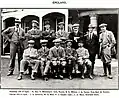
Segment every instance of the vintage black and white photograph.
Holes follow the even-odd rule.
[[[118,39],[117,41],[118,31],[118,19],[119,15],[118,13],[119,9],[109,8],[64,8],[66,9],[58,8],[57,9],[49,8],[43,9],[39,8],[35,9],[31,8],[30,9],[22,8],[18,9],[18,8],[11,9],[7,8],[3,8],[1,11],[1,28],[2,26],[1,35],[1,88],[19,88],[56,89],[79,89],[77,90],[84,89],[118,89],[118,60],[117,47]]]

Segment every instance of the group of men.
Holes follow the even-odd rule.
[[[7,28],[7,29],[2,32],[2,34],[5,38],[6,39],[5,44],[9,42],[10,44],[10,60],[8,76],[13,75],[13,73],[15,65],[15,58],[17,51],[18,53],[18,65],[19,65],[18,69],[19,73],[18,80],[22,80],[22,76],[26,69],[30,67],[32,72],[31,73],[31,79],[33,80],[35,79],[35,75],[39,70],[41,73],[41,75],[43,79],[47,81],[49,73],[52,73],[53,77],[63,79],[64,77],[64,73],[66,74],[69,79],[73,79],[72,71],[73,72],[74,70],[75,74],[77,70],[81,72],[81,78],[84,79],[85,77],[85,73],[87,74],[90,79],[93,79],[96,54],[98,53],[98,50],[100,50],[100,56],[103,63],[104,75],[102,76],[106,76],[110,79],[112,79],[111,70],[111,53],[116,43],[114,36],[112,32],[106,29],[107,25],[108,24],[102,23],[104,24],[99,25],[101,32],[100,30],[99,38],[97,32],[96,33],[95,28],[96,27],[89,23],[88,30],[85,35],[83,33],[79,31],[79,24],[74,24],[72,28],[74,30],[70,33],[65,32],[64,27],[64,23],[62,22],[59,23],[59,30],[55,33],[53,29],[52,31],[50,25],[48,22],[45,26],[45,30],[41,32],[38,28],[38,22],[35,20],[32,21],[32,29],[30,30],[25,34],[24,30],[21,28],[19,24],[22,23],[18,20],[15,20],[15,26]],[[22,42],[26,39],[28,39],[28,46],[24,46]],[[107,68],[109,73],[108,75],[107,73]],[[86,73],[85,71],[87,68]],[[97,46],[100,45],[100,47]]]

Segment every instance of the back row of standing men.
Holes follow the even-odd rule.
[[[110,31],[106,30],[107,24],[102,23],[104,24],[99,25],[100,29],[101,29],[100,34],[98,39],[98,37],[94,30],[95,27],[91,24],[89,24],[88,29],[88,30],[84,36],[83,33],[79,31],[79,24],[74,24],[73,27],[73,31],[70,33],[65,32],[64,29],[64,23],[62,22],[59,23],[59,29],[55,34],[54,30],[52,30],[50,29],[50,25],[48,24],[45,25],[45,31],[41,31],[37,28],[38,24],[39,23],[35,20],[32,21],[32,29],[27,32],[27,34],[25,34],[23,29],[19,27],[20,20],[15,20],[15,26],[7,28],[7,29],[2,32],[2,33],[6,40],[5,39],[5,43],[6,45],[9,41],[10,43],[10,60],[8,76],[13,74],[15,64],[15,60],[16,52],[18,52],[18,59],[19,71],[22,70],[18,78],[19,79],[23,78],[22,77],[21,74],[23,71],[21,65],[25,65],[23,64],[20,65],[20,60],[22,64],[23,63],[24,63],[23,59],[24,59],[24,55],[21,54],[25,53],[23,42],[26,39],[30,40],[29,42],[28,40],[29,46],[29,47],[34,46],[34,48],[39,49],[41,48],[41,45],[44,46],[42,43],[42,40],[48,40],[47,45],[48,48],[50,48],[49,54],[50,56],[49,58],[55,54],[52,53],[57,52],[53,50],[57,50],[58,47],[56,46],[60,46],[61,49],[60,53],[59,54],[61,53],[62,55],[61,57],[55,53],[57,56],[55,57],[60,57],[61,61],[65,61],[69,59],[71,55],[72,60],[71,60],[73,63],[76,59],[79,65],[91,65],[91,70],[90,69],[89,66],[86,68],[90,70],[90,71],[89,77],[92,78],[95,61],[95,57],[99,50],[100,50],[100,52],[101,60],[103,61],[104,75],[105,76],[107,76],[107,68],[109,72],[108,78],[112,79],[111,72],[111,51],[116,43],[113,33]],[[62,78],[62,71],[61,73],[63,67],[56,67],[52,70],[56,70],[51,72],[55,72],[56,76],[55,74],[56,78],[58,75],[56,74],[59,74],[59,77]],[[78,57],[72,55],[72,51],[71,50],[76,50],[77,51]],[[67,71],[70,79],[72,78],[71,75],[70,70],[73,68],[68,68],[69,70]],[[55,65],[57,60],[54,60],[54,58],[52,58],[52,64],[50,65]],[[80,77],[84,78],[84,67],[81,72],[82,72],[82,76]],[[32,79],[34,79],[34,71],[32,75],[31,76]],[[85,53],[89,54],[89,57],[88,55],[85,59]],[[35,63],[36,62],[38,63],[36,58],[32,57],[30,58],[36,59]],[[43,63],[41,59],[39,60],[41,60],[40,65],[43,65]],[[66,57],[62,56],[66,54],[66,53],[67,50],[67,57],[65,56]],[[65,42],[70,42],[66,46]],[[98,48],[98,44],[100,44],[100,49],[99,49]],[[33,63],[35,62],[31,60],[29,61]],[[64,63],[66,66],[65,62],[62,62],[62,66]],[[81,48],[84,46],[82,45],[83,43],[85,48]],[[31,43],[35,44],[33,45],[29,44]],[[57,64],[58,64],[60,65],[61,64],[57,62]],[[41,74],[42,72],[42,67],[41,69]],[[73,56],[74,57],[76,58],[74,60]],[[71,45],[71,49],[69,49],[70,47]],[[55,48],[57,49],[53,49],[53,47]],[[34,42],[31,41],[32,39]],[[60,40],[60,41],[57,40],[61,39]],[[40,42],[41,39],[41,44]],[[75,49],[80,49],[78,50]],[[65,52],[62,51],[64,50]],[[55,47],[54,45],[55,43]],[[90,62],[91,60],[91,64]]]

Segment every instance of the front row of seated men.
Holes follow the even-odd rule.
[[[47,40],[42,40],[40,41],[42,46],[39,50],[33,48],[34,44],[34,41],[32,40],[28,41],[29,46],[28,48],[24,50],[23,57],[20,64],[20,72],[18,78],[18,80],[21,80],[22,78],[22,76],[25,70],[25,68],[31,67],[32,71],[31,75],[31,79],[34,80],[35,78],[35,73],[37,73],[38,69],[39,68],[40,68],[41,74],[44,80],[48,81],[48,75],[49,69],[52,74],[54,78],[58,78],[63,79],[64,77],[64,70],[67,75],[69,79],[72,79],[72,74],[73,68],[76,72],[76,69],[81,72],[81,78],[84,79],[84,71],[86,67],[87,71],[87,72],[90,79],[94,79],[93,78],[91,74],[91,69],[92,69],[91,65],[92,65],[90,60],[89,59],[89,55],[88,50],[83,47],[83,43],[82,40],[79,40],[78,45],[79,48],[76,50],[71,47],[72,45],[72,40],[67,40],[67,46],[68,47],[64,48],[60,46],[61,41],[60,39],[56,39],[53,41],[55,46],[49,49],[47,47]],[[76,64],[79,67],[77,68],[76,68]]]

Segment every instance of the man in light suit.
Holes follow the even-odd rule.
[[[49,48],[47,48],[47,46],[48,40],[40,40],[41,46],[42,46],[38,51],[38,58],[40,61],[40,63],[41,67],[40,65],[41,73],[41,74],[44,80],[47,81],[48,79],[48,72],[50,68],[50,61],[48,57],[49,53]]]
[[[55,46],[51,48],[50,49],[49,53],[49,57],[51,61],[52,65],[51,68],[54,74],[55,74],[55,78],[58,78],[63,79],[63,71],[66,66],[65,53],[64,47],[63,49],[60,45],[61,40],[60,39],[56,39],[52,42],[54,42]]]
[[[38,67],[40,62],[38,62],[40,61],[36,59],[38,59],[38,54],[37,49],[33,48],[35,42],[33,41],[35,40],[29,40],[28,43],[29,48],[28,46],[28,48],[24,50],[23,57],[22,61],[21,59],[20,69],[20,73],[18,77],[18,80],[21,80],[22,79],[22,75],[25,70],[26,66],[28,69],[28,66],[30,66],[32,70],[31,79],[34,80],[35,80],[35,76],[34,76],[36,72],[37,74]]]
[[[95,25],[94,27],[91,23],[90,25],[89,23],[88,30],[84,36],[85,42],[84,43],[84,47],[88,49],[89,53],[89,58],[92,63],[92,75],[94,75],[94,67],[96,54],[98,53],[98,37],[96,31],[94,31]]]
[[[24,48],[23,42],[25,39],[25,35],[24,31],[20,26],[21,21],[17,19],[15,19],[15,26],[11,27],[9,27],[5,30],[2,32],[2,35],[5,37],[6,41],[5,39],[5,44],[11,43],[10,44],[10,58],[9,71],[7,75],[8,76],[13,75],[13,73],[15,65],[15,59],[17,51],[18,53],[18,72],[20,69],[20,61],[21,61]]]
[[[113,78],[111,74],[111,51],[114,47],[116,43],[116,41],[114,35],[111,31],[109,31],[106,29],[107,25],[108,24],[103,23],[99,25],[100,29],[101,29],[99,37],[100,49],[100,53],[101,59],[103,63],[104,75],[102,76],[107,76],[107,68],[109,73],[108,75],[108,78],[111,79]]]
[[[34,48],[39,49],[41,48],[40,43],[40,39],[42,39],[42,30],[41,32],[38,28],[38,24],[39,24],[36,20],[32,20],[32,29],[31,29],[27,32],[27,36],[28,40],[34,40],[35,41]]]

